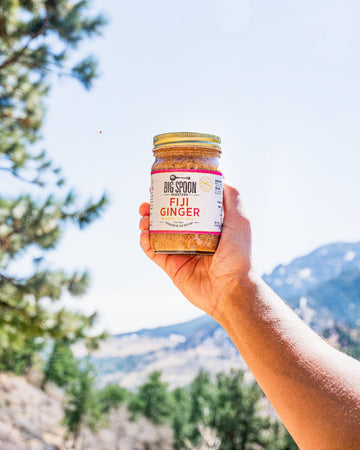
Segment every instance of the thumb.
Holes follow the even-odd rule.
[[[223,194],[224,216],[224,225],[230,226],[229,225],[242,219],[246,216],[242,200],[239,192],[237,188],[232,185],[227,181],[224,180],[223,187]]]
[[[251,266],[251,227],[249,219],[246,217],[243,204],[238,189],[233,186],[228,182],[224,180],[223,189],[223,193],[224,217],[222,231],[217,253],[220,263],[224,263],[227,268],[231,266],[241,273],[248,272]]]

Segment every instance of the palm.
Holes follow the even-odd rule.
[[[163,268],[170,277],[174,283],[189,300],[196,305],[203,308],[201,304],[198,303],[198,299],[211,300],[211,269],[213,256],[195,255],[162,255],[154,255],[153,259],[159,266]],[[212,310],[216,305],[209,305]]]

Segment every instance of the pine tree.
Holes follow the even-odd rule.
[[[211,379],[211,377],[209,373],[202,369],[201,369],[190,385],[190,423],[192,430],[190,434],[191,441],[195,443],[200,440],[199,424],[208,426],[210,421],[212,411],[215,406],[215,386]]]
[[[44,116],[44,103],[49,91],[52,73],[75,78],[88,90],[97,74],[95,57],[89,56],[71,65],[67,62],[74,59],[74,52],[83,39],[100,34],[106,20],[101,15],[90,16],[88,0],[2,0],[0,4],[0,171],[2,188],[10,179],[19,181],[18,195],[3,195],[5,189],[1,189],[0,202],[0,369],[22,371],[33,364],[35,355],[49,338],[56,340],[64,338],[74,342],[85,338],[90,346],[95,346],[100,336],[86,339],[96,319],[95,314],[88,316],[61,308],[56,312],[45,306],[44,300],[58,301],[66,290],[73,296],[80,296],[85,292],[89,281],[87,273],[67,273],[62,270],[49,270],[44,257],[46,251],[57,246],[66,223],[71,222],[83,228],[99,217],[107,201],[105,196],[94,202],[89,200],[85,206],[78,205],[74,194],[67,188],[61,169],[52,162],[45,151],[38,149]],[[33,264],[24,276],[19,276],[15,265],[25,255],[34,255]]]
[[[48,358],[44,368],[43,379],[41,385],[42,389],[44,389],[47,383],[50,381],[61,387],[65,387],[74,380],[78,376],[79,368],[79,363],[74,356],[69,343],[65,339],[61,339],[54,342],[52,350]]]
[[[276,421],[271,424],[271,431],[269,435],[268,442],[268,448],[271,448],[273,450],[298,450],[298,447],[293,439],[284,426],[280,421]]]
[[[268,430],[270,429],[270,419],[259,414],[259,402],[263,395],[262,391],[256,382],[246,383],[244,380],[244,371],[234,369],[228,374],[218,374],[216,382],[216,407],[213,411],[213,415],[211,424],[221,441],[221,449],[228,450],[250,450],[254,448],[266,448]]]
[[[176,388],[172,393],[174,407],[172,413],[172,420],[171,425],[174,432],[174,450],[180,450],[186,448],[186,441],[189,439],[191,431],[191,426],[189,422],[190,408],[190,397],[188,391],[183,388]]]
[[[168,391],[168,384],[161,381],[161,371],[153,371],[148,377],[144,384],[140,386],[136,395],[129,403],[129,409],[135,416],[140,413],[146,417],[156,425],[165,423],[171,421],[172,405],[172,399]]]
[[[110,383],[103,387],[98,393],[97,400],[99,404],[100,409],[102,413],[106,413],[110,412],[110,410],[115,408],[129,399],[129,392],[124,388],[118,385]]]
[[[68,399],[64,409],[64,415],[63,424],[67,427],[68,433],[73,439],[73,447],[76,448],[76,444],[80,435],[82,425],[87,425],[92,431],[97,431],[104,419],[98,400],[98,392],[95,387],[95,373],[94,368],[87,358],[79,368],[77,376],[71,381],[69,386],[66,391]]]

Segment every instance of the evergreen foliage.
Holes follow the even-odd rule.
[[[136,396],[130,401],[129,406],[130,411],[136,416],[137,414],[141,414],[157,425],[169,422],[172,411],[172,400],[169,392],[168,391],[168,384],[161,381],[161,371],[153,371],[148,377],[144,384],[140,386]]]
[[[77,378],[79,370],[79,363],[75,358],[69,344],[63,340],[59,340],[54,342],[52,350],[47,360],[43,373],[42,388],[44,389],[47,383],[50,381],[61,387],[65,387],[70,384],[73,380]]]
[[[66,291],[72,296],[80,296],[85,292],[89,282],[87,273],[67,273],[62,270],[51,270],[46,266],[45,255],[47,250],[55,248],[59,242],[66,223],[73,223],[83,228],[99,217],[108,201],[104,195],[94,202],[90,201],[84,206],[78,205],[74,193],[67,188],[60,168],[55,166],[44,150],[38,150],[45,109],[45,101],[49,91],[52,74],[74,77],[88,90],[97,74],[95,57],[87,56],[71,65],[69,61],[74,59],[74,52],[84,39],[100,34],[105,22],[104,16],[89,16],[89,2],[85,0],[35,0],[5,0],[0,2],[0,175],[3,183],[14,179],[18,181],[18,194],[4,195],[5,189],[0,194],[0,370],[11,370],[21,373],[33,364],[36,353],[50,340],[74,342],[84,339],[92,349],[103,335],[90,338],[89,333],[96,319],[95,313],[88,316],[61,308],[55,310],[45,305],[50,301],[57,302]],[[33,257],[33,264],[27,268],[25,275],[20,276],[16,266],[23,256]]]
[[[101,412],[104,414],[108,413],[112,409],[117,407],[121,404],[125,402],[129,399],[129,392],[125,389],[115,384],[108,384],[98,392],[97,397]]]
[[[228,374],[221,373],[213,380],[208,372],[201,370],[190,386],[169,391],[167,384],[161,381],[161,372],[157,371],[151,373],[134,395],[118,385],[110,384],[101,389],[96,388],[95,370],[86,358],[82,361],[77,361],[77,375],[69,378],[65,386],[68,400],[65,410],[64,423],[76,446],[83,424],[95,431],[107,424],[108,414],[112,408],[116,408],[121,404],[125,403],[135,419],[141,414],[156,425],[166,424],[172,427],[174,434],[173,448],[177,450],[189,448],[203,448],[204,430],[209,432],[221,443],[220,448],[226,450],[298,450],[297,446],[282,424],[268,416],[263,407],[263,393],[255,381],[250,382],[244,381],[244,372],[240,370],[233,370]]]
[[[189,418],[192,430],[190,434],[191,441],[197,442],[200,437],[200,433],[198,429],[198,424],[209,425],[211,418],[211,411],[215,406],[215,387],[212,381],[209,373],[202,369],[201,369],[190,385],[190,416]]]
[[[251,449],[257,446],[266,446],[267,441],[266,437],[266,433],[270,428],[270,421],[259,414],[259,403],[263,395],[262,391],[255,381],[248,383],[244,382],[244,371],[233,370],[228,374],[218,374],[216,381],[216,394],[215,407],[211,424],[215,428],[217,435],[221,441],[221,448],[225,450],[246,450]]]
[[[326,339],[333,337],[336,339],[340,350],[346,353],[350,356],[356,359],[360,360],[360,327],[351,328],[348,324],[340,323],[336,323],[330,328],[326,328],[323,332],[323,337]]]
[[[94,56],[88,56],[69,67],[68,62],[73,52],[84,39],[95,35],[99,35],[105,23],[104,17],[100,15],[94,17],[88,16],[89,0],[39,0],[35,1],[21,0],[4,0],[0,6],[0,120],[2,165],[1,170],[10,172],[16,176],[41,184],[44,172],[48,173],[50,168],[57,175],[60,169],[54,168],[44,152],[36,153],[32,146],[39,138],[44,115],[44,100],[49,91],[49,80],[51,72],[74,77],[88,89],[97,75]]]
[[[281,422],[273,422],[271,425],[271,432],[269,436],[267,447],[272,450],[298,450],[298,447],[293,439]]]
[[[43,346],[42,342],[38,343],[35,339],[27,338],[23,337],[22,345],[17,346],[15,345],[5,347],[1,349],[0,367],[0,371],[11,371],[18,375],[23,374],[28,368],[33,366],[35,357],[37,353]]]
[[[181,388],[177,388],[172,392],[174,408],[172,412],[172,417],[171,426],[173,430],[174,434],[174,449],[179,450],[184,449],[187,441],[191,433],[192,429],[190,422],[190,400],[188,392]]]
[[[50,381],[65,389],[67,397],[67,401],[64,410],[64,418],[63,422],[67,429],[69,435],[72,436],[75,445],[80,433],[81,427],[85,425],[89,426],[94,432],[101,426],[106,424],[108,414],[112,408],[115,408],[125,401],[129,399],[130,395],[128,391],[120,386],[112,384],[108,384],[102,389],[98,389],[96,385],[97,375],[93,366],[90,362],[88,358],[81,360],[75,358],[71,349],[69,342],[63,340],[55,341],[44,369],[44,373],[42,383],[42,389]]]
[[[131,398],[128,392],[124,397],[128,403],[128,407],[135,417],[139,415],[145,416],[155,424],[168,424],[172,427],[174,434],[173,448],[177,450],[189,448],[201,448],[203,436],[201,430],[211,430],[221,442],[220,449],[225,450],[253,450],[257,449],[272,450],[298,450],[297,446],[283,425],[274,419],[270,419],[264,408],[264,396],[256,381],[247,382],[244,378],[245,373],[240,370],[232,370],[229,374],[219,373],[214,380],[206,370],[201,370],[189,386],[184,388],[177,388],[169,393],[166,383],[161,382],[161,372],[154,371]]]
[[[69,433],[73,438],[75,446],[81,430],[82,425],[87,425],[92,430],[96,432],[102,421],[102,412],[98,401],[98,393],[95,387],[95,374],[93,366],[86,360],[78,367],[77,376],[72,379],[66,392],[68,397],[68,401],[64,411],[64,417],[63,422]]]

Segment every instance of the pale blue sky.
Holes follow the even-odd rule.
[[[196,131],[216,134],[222,137],[222,168],[227,177],[240,188],[253,226],[255,264],[261,273],[325,243],[360,240],[359,175],[360,113],[360,4],[355,0],[273,0],[203,0],[178,2],[167,0],[94,1],[94,10],[101,10],[111,19],[103,38],[89,42],[83,50],[94,52],[99,57],[101,76],[89,94],[73,81],[64,78],[56,82],[49,100],[44,142],[50,154],[63,168],[70,182],[84,199],[89,195],[96,196],[105,189],[110,194],[111,204],[104,218],[82,233],[69,228],[57,251],[50,258],[57,267],[88,268],[92,275],[92,287],[80,303],[89,309],[96,308],[101,312],[102,325],[115,332],[178,322],[197,316],[200,312],[184,300],[164,274],[143,255],[138,246],[138,204],[148,197],[149,173],[152,162],[152,137],[158,133],[172,131]]]

